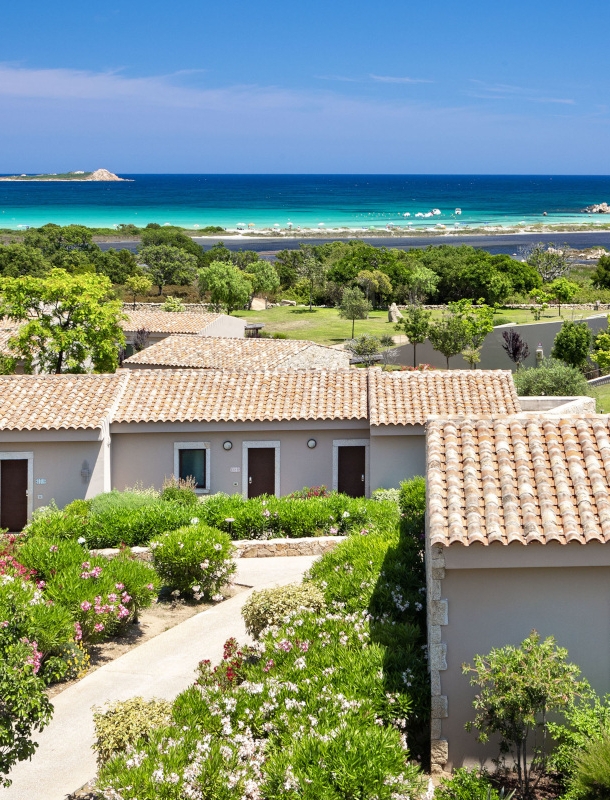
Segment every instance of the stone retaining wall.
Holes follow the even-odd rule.
[[[266,540],[240,540],[232,542],[237,550],[236,557],[247,558],[278,557],[284,557],[308,555],[312,556],[321,555],[335,548],[337,544],[346,538],[341,536],[323,536],[319,537],[293,538],[281,538]],[[138,559],[150,562],[153,558],[149,547],[131,547],[132,554]],[[92,555],[99,555],[109,558],[114,558],[122,551],[118,548],[91,549]]]

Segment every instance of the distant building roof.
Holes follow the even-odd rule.
[[[151,333],[182,334],[200,334],[214,322],[228,315],[215,313],[181,312],[168,312],[161,310],[132,310],[124,309],[128,319],[121,322],[124,331],[136,331],[144,328]]]
[[[369,389],[370,417],[372,426],[386,425],[423,424],[432,416],[468,415],[473,416],[508,414],[518,413],[521,409],[510,370],[434,370],[419,372],[384,372],[379,369],[373,369],[368,371],[370,376]]]
[[[0,376],[0,430],[19,430],[84,429],[99,428],[108,418],[125,376],[120,374],[110,375],[22,375]]]
[[[347,368],[349,364],[349,353],[306,341],[245,338],[202,337],[197,335],[172,335],[148,347],[125,360],[125,366],[138,365],[239,371],[243,370],[258,371],[281,369],[328,369]]]
[[[429,532],[431,544],[450,545],[533,543],[610,542],[610,417],[604,415],[553,417],[542,415],[465,420],[433,420],[427,426],[427,479]]]

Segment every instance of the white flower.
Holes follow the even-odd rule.
[[[86,539],[82,536],[77,539],[77,542],[82,545],[86,543]]]
[[[216,594],[212,596],[212,600],[215,602],[220,602],[224,600],[224,598],[222,594]]]
[[[198,585],[196,585],[192,587],[192,589],[193,593],[197,593],[201,591],[201,587]]]
[[[214,543],[214,548],[216,551],[220,551],[222,550],[222,546],[220,543],[216,543],[215,545]]]
[[[193,525],[197,525],[199,522],[199,518],[195,517],[194,517],[190,520],[190,524]]]
[[[345,511],[344,511],[342,515],[343,519],[351,517],[350,516],[349,512]]]

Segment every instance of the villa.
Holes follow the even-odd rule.
[[[147,334],[147,345],[151,345],[162,340],[171,335],[180,334],[187,334],[203,336],[242,338],[245,334],[246,322],[242,319],[219,313],[197,312],[184,311],[180,312],[169,312],[161,310],[147,310],[125,308],[124,312],[128,318],[121,323],[126,339],[128,352],[133,351],[133,344],[136,333],[141,330],[145,330]]]

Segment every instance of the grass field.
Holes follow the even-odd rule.
[[[598,413],[610,413],[610,384],[606,384],[591,390],[591,394],[596,400],[596,409]]]
[[[292,339],[305,339],[326,345],[339,344],[351,337],[351,321],[340,319],[337,308],[315,308],[310,312],[308,307],[277,306],[263,311],[238,311],[233,314],[255,323],[264,323],[266,333],[282,332]],[[372,311],[367,320],[357,320],[355,324],[355,336],[364,333],[398,336],[393,324],[388,322],[387,310]],[[518,324],[534,322],[531,311],[523,309],[500,309],[495,317],[496,325],[501,319],[507,322]],[[570,319],[578,320],[591,315],[592,312],[565,310],[559,318],[557,309],[554,307],[547,310],[540,321],[545,322]],[[433,317],[440,317],[441,311],[435,311]]]

